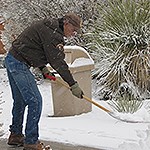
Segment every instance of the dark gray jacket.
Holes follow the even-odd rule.
[[[55,69],[60,75],[70,86],[74,84],[75,82],[68,68],[68,66],[64,60],[65,56],[64,52],[57,47],[58,44],[64,44],[63,21],[62,19],[43,19],[45,20],[38,21],[34,23],[30,26],[25,29],[12,44],[12,46],[10,50],[10,53],[17,59],[24,62],[30,66],[36,67],[40,67],[45,65],[49,63],[53,69]]]

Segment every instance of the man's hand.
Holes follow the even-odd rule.
[[[44,77],[46,79],[54,80],[55,82],[56,78],[55,75],[49,71],[47,67],[45,67],[41,70]]]
[[[83,98],[83,94],[84,94],[80,87],[79,87],[78,83],[76,83],[70,87],[70,91],[71,90],[73,95],[79,98]]]

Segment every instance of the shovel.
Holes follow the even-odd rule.
[[[121,114],[121,113],[114,112],[102,106],[88,97],[84,95],[83,94],[83,98],[87,101],[93,104],[110,115],[112,117],[118,120],[129,123],[150,123],[150,122],[141,120],[135,121],[137,120],[132,120],[132,117],[130,120],[129,118],[127,119],[122,115]],[[46,78],[50,78],[48,79],[55,81],[60,84],[64,85],[66,88],[70,89],[70,87],[65,83],[61,80],[60,80],[53,76],[48,76],[47,74]]]

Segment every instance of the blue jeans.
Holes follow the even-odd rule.
[[[34,144],[38,141],[39,133],[39,129],[38,125],[41,114],[42,108],[42,98],[36,83],[33,75],[30,71],[28,66],[24,64],[24,63],[17,60],[9,53],[5,59],[5,66],[7,70],[8,77],[12,93],[13,102],[12,117],[12,125],[10,125],[10,132],[17,134],[22,134],[22,133],[24,114],[26,106],[28,106],[28,111],[26,123],[25,132],[25,143],[28,144]]]

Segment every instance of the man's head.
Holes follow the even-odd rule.
[[[75,36],[80,30],[82,22],[81,18],[75,14],[73,13],[68,13],[63,17],[64,19],[64,35],[67,37]]]

